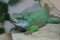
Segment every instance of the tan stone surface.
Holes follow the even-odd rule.
[[[0,35],[0,40],[12,40],[11,35],[10,33],[5,33]]]
[[[60,24],[49,24],[47,25],[39,30],[40,31],[35,32],[31,35],[25,35],[22,33],[14,33],[12,34],[13,40],[60,40]]]

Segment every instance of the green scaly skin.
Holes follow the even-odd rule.
[[[49,15],[47,10],[43,8],[42,8],[38,10],[36,10],[36,11],[31,13],[31,15],[27,17],[27,21],[29,22],[29,27],[27,29],[27,33],[31,33],[36,31],[40,29],[38,28],[40,28],[46,24],[47,23],[59,23],[60,21],[60,19],[57,17],[50,17],[50,15]]]
[[[31,12],[29,15],[28,12],[25,11],[25,12],[22,12],[22,14],[20,14],[20,15],[18,14],[19,16],[15,17],[16,19],[17,17],[21,16],[28,20],[26,20],[28,22],[29,25],[28,25],[28,27],[26,28],[28,30],[25,33],[27,34],[30,34],[30,33],[34,32],[40,29],[39,28],[43,27],[46,23],[59,23],[60,22],[60,18],[57,17],[51,17],[48,12],[45,8],[40,8],[40,9]],[[22,21],[25,21],[25,20],[22,20]],[[20,20],[21,21],[21,20]],[[18,22],[19,22],[19,21]]]

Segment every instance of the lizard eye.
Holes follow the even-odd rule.
[[[22,19],[22,17],[20,16],[15,19]]]
[[[28,20],[26,19],[25,19],[26,21]]]
[[[19,19],[23,20],[27,21],[28,20],[23,17],[19,17],[15,19],[18,19],[21,20]]]
[[[27,19],[25,18],[23,18],[21,19],[27,21]]]
[[[17,18],[15,19],[23,19],[19,17]]]

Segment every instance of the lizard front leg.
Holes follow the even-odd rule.
[[[28,27],[26,32],[25,33],[26,35],[31,34],[36,31],[39,30],[39,26],[31,26],[29,27]]]

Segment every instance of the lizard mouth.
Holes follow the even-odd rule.
[[[28,27],[29,23],[25,21],[21,22],[17,23],[19,22],[13,24],[17,25],[15,26],[19,26],[23,28],[24,28]]]

